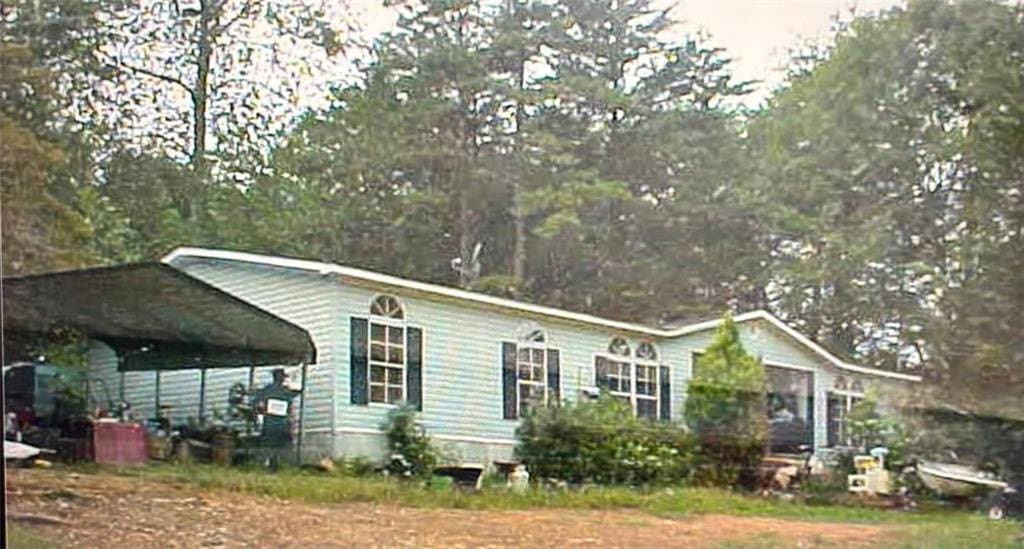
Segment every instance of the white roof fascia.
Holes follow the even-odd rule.
[[[637,324],[615,321],[591,315],[542,306],[434,284],[415,281],[371,271],[322,262],[262,255],[253,253],[185,247],[176,249],[161,259],[163,263],[171,263],[181,257],[217,259],[236,261],[318,272],[323,275],[332,274],[354,278],[385,285],[404,288],[498,307],[515,309],[525,312],[577,322],[596,325],[614,329],[660,337],[666,337],[668,332]]]
[[[765,320],[835,366],[840,369],[864,374],[908,381],[918,382],[922,381],[921,376],[901,373],[860,366],[848,363],[836,356],[820,345],[790,326],[774,315],[764,310],[757,310],[735,316],[734,321],[738,323],[753,320]],[[715,328],[722,323],[722,319],[716,319],[696,324],[682,327],[672,332],[672,336],[679,336]]]
[[[532,304],[434,284],[415,281],[371,271],[323,262],[264,255],[245,252],[188,247],[180,247],[165,255],[161,261],[169,264],[182,257],[188,257],[227,260],[317,272],[322,275],[335,274],[384,285],[403,288],[498,307],[518,310],[523,312],[662,338],[672,338],[716,328],[722,323],[722,319],[715,319],[670,330],[657,329],[633,323],[621,322],[586,314]],[[770,323],[838,368],[863,374],[915,382],[922,381],[921,376],[892,372],[850,364],[840,359],[775,316],[763,309],[735,315],[732,320],[739,323],[755,320],[764,320]]]

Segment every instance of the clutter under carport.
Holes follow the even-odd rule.
[[[307,331],[162,263],[127,265],[3,279],[4,336],[7,341],[44,341],[70,332],[105,343],[116,352],[120,383],[115,400],[110,389],[75,366],[52,363],[23,349],[23,362],[4,367],[5,403],[12,413],[5,422],[5,439],[21,442],[23,438],[68,460],[92,460],[119,465],[141,464],[150,459],[184,458],[232,463],[239,452],[269,456],[275,464],[294,449],[296,458],[301,453],[306,367],[317,356]],[[131,403],[124,401],[124,373],[130,371],[198,370],[202,380],[196,413],[186,424],[173,425],[168,406],[159,405],[159,384],[154,396],[157,412],[153,418],[135,418]],[[224,397],[230,408],[229,417],[214,420],[205,412],[206,371],[215,368],[248,368],[249,386],[238,384]],[[256,366],[300,366],[299,389],[277,383],[258,389],[253,384]],[[7,381],[21,375],[21,391],[7,391]],[[44,417],[35,413],[42,402],[51,408]],[[296,427],[296,445],[291,446],[292,428]],[[13,373],[29,367],[31,374]],[[69,394],[54,394],[56,386]]]

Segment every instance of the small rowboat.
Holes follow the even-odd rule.
[[[33,446],[14,441],[4,440],[3,450],[4,452],[4,460],[16,460],[14,461],[30,460],[39,456],[42,450]]]
[[[1008,484],[995,478],[994,475],[961,465],[929,462],[919,462],[916,468],[917,473],[923,484],[932,490],[942,495],[958,497],[964,497],[994,490],[1006,490]]]

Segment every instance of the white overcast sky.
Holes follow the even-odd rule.
[[[904,4],[904,1],[880,0],[688,0],[676,2],[674,14],[682,21],[683,32],[704,31],[711,35],[711,44],[725,48],[734,61],[734,68],[737,78],[762,81],[754,98],[763,98],[770,89],[782,81],[784,74],[779,68],[785,63],[787,52],[808,40],[824,41],[829,38],[834,16],[838,14],[848,20],[851,8],[858,13],[876,12]]]
[[[710,35],[712,44],[726,49],[729,55],[734,58],[734,72],[739,80],[759,80],[763,82],[747,102],[755,104],[783,79],[779,68],[785,61],[787,52],[807,39],[822,40],[828,37],[833,15],[840,13],[847,17],[850,9],[855,7],[859,14],[883,10],[905,3],[899,0],[665,0],[661,4],[673,7],[674,18],[682,22],[679,28],[680,35],[702,31]],[[379,0],[349,0],[368,36],[373,36],[394,26],[395,14],[381,7]]]

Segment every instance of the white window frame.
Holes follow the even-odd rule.
[[[636,359],[632,367],[633,377],[633,383],[632,390],[633,396],[632,403],[635,415],[639,416],[639,400],[653,401],[654,405],[655,413],[651,419],[658,419],[661,393],[660,372],[660,364],[655,360],[644,360]],[[641,394],[638,389],[639,372],[641,368],[648,369],[652,372],[653,377],[651,381],[654,387],[654,395]]]
[[[621,388],[623,380],[627,381],[630,387],[629,391],[614,390],[608,389],[608,393],[617,397],[626,397],[632,404],[632,394],[634,387],[634,381],[633,364],[629,357],[610,353],[601,353],[595,354],[594,361],[595,373],[597,366],[597,360],[601,359],[616,365],[617,372],[613,374],[610,373],[606,378],[618,380],[617,386]],[[621,372],[625,369],[625,375]]]
[[[367,340],[367,377],[368,403],[374,405],[387,406],[391,407],[407,400],[408,370],[408,328],[406,320],[406,308],[402,302],[392,296],[377,295],[371,300],[370,311],[376,301],[382,297],[392,297],[398,303],[403,318],[396,318],[377,315],[371,313],[368,317]],[[384,328],[384,340],[378,343],[384,346],[384,361],[374,360],[373,355],[373,347],[374,343],[373,334],[375,325]],[[391,348],[400,346],[402,354],[401,364],[389,361]],[[400,329],[402,333],[401,344],[391,343],[388,332],[393,329]],[[384,368],[384,382],[373,382],[373,371],[374,367]],[[384,395],[384,400],[373,400],[373,387],[383,387]],[[388,398],[393,388],[400,388],[400,398],[393,401]],[[401,381],[397,383],[390,382],[390,375],[395,371],[401,372]]]
[[[853,442],[852,436],[849,432],[849,416],[854,406],[865,398],[865,393],[863,390],[859,391],[848,388],[838,388],[834,386],[828,390],[828,394],[841,397],[843,405],[840,410],[841,414],[835,419],[839,430],[836,437],[838,446],[851,446]],[[853,387],[851,382],[847,387]],[[829,400],[827,397],[826,404]]]
[[[810,392],[809,396],[813,399],[812,413],[817,411],[813,408],[817,406],[818,397],[817,392],[818,371],[815,368],[768,360],[761,359],[761,363],[765,368],[766,378],[767,376],[767,368],[771,367],[776,369],[793,371],[808,374],[810,375]],[[765,394],[771,393],[770,386]],[[807,418],[803,416],[797,416],[805,419]]]
[[[598,358],[618,365],[619,372],[606,377],[622,380],[627,379],[630,385],[628,392],[622,391],[608,390],[609,394],[615,397],[627,399],[635,417],[639,417],[638,400],[653,401],[656,412],[654,417],[648,419],[658,419],[660,414],[661,386],[659,354],[655,346],[655,359],[641,359],[634,357],[635,350],[630,346],[630,355],[615,354],[610,352],[595,353],[593,359],[596,376]],[[638,389],[638,373],[640,368],[650,368],[653,372],[652,382],[655,388],[654,395],[639,394]],[[627,376],[621,375],[623,365],[627,372]],[[621,380],[617,385],[621,388]]]
[[[518,417],[523,417],[525,411],[523,406],[525,401],[522,391],[524,386],[539,387],[543,396],[542,405],[547,407],[550,396],[547,380],[548,376],[548,349],[545,345],[546,336],[543,341],[533,341],[529,342],[523,341],[518,342],[516,348],[516,401]],[[540,379],[534,379],[533,374],[537,365],[532,359],[534,351],[541,351]],[[524,366],[530,369],[531,375],[529,379],[523,379],[520,373]],[[528,362],[522,362],[521,357],[524,350],[532,360]]]

